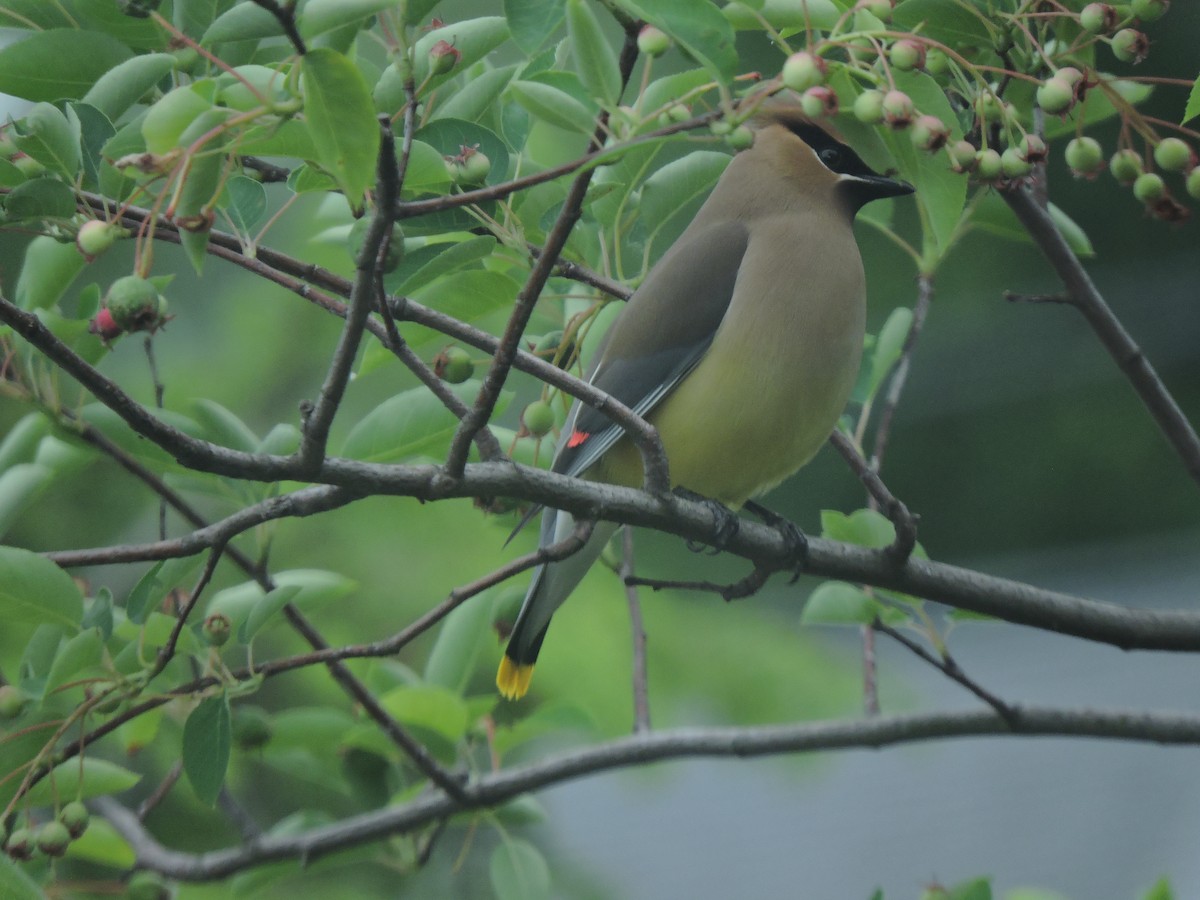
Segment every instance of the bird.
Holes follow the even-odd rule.
[[[858,210],[869,201],[913,193],[911,184],[873,171],[829,126],[806,117],[796,104],[781,102],[762,108],[752,123],[754,144],[733,157],[693,220],[647,274],[605,336],[586,375],[588,382],[616,398],[657,428],[667,458],[673,487],[737,509],[778,484],[810,460],[832,432],[856,381],[864,338],[866,294],[864,267],[851,225]],[[552,616],[578,584],[619,526],[599,521],[580,550],[566,559],[537,566],[500,662],[496,682],[501,695],[513,701],[525,695]],[[644,476],[639,449],[608,416],[576,401],[566,417],[551,466],[554,472],[625,486],[641,486]],[[576,526],[570,514],[547,507],[543,510],[538,545],[544,548],[569,536]]]

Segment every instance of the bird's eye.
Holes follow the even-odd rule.
[[[843,161],[843,156],[842,151],[836,148],[830,147],[820,151],[819,158],[826,166],[835,171],[839,168]]]

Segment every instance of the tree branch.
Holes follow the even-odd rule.
[[[1011,722],[991,709],[960,712],[880,716],[866,719],[738,728],[691,728],[639,733],[482,776],[465,789],[474,806],[494,806],[527,792],[612,770],[685,757],[741,758],[859,748],[877,748],[934,739],[992,736],[1038,736],[1083,737],[1200,746],[1200,716],[1190,713],[1014,707]],[[192,854],[163,847],[141,824],[135,815],[110,798],[95,800],[98,809],[133,848],[139,865],[180,881],[211,881],[266,862],[293,859],[310,861],[328,853],[392,835],[411,832],[455,813],[454,801],[440,794],[425,794],[404,805],[383,808],[293,835],[266,835],[231,848]]]

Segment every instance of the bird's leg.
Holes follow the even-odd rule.
[[[808,541],[806,536],[795,524],[785,517],[752,500],[748,500],[742,507],[767,525],[773,527],[780,532],[788,549],[789,556],[797,560],[789,584],[794,584],[802,573],[807,563],[808,549]]]
[[[711,551],[714,555],[724,549],[738,532],[740,526],[738,516],[725,505],[714,499],[702,495],[681,486],[676,486],[672,492],[680,498],[704,504],[712,514],[716,525],[716,533],[711,545]],[[706,548],[705,544],[689,539],[685,545],[694,552],[703,552]]]

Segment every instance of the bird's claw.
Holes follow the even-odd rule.
[[[681,487],[677,487],[672,490],[675,495],[684,499],[704,504],[713,515],[716,531],[712,541],[708,543],[688,539],[685,543],[689,550],[698,553],[708,551],[715,555],[725,548],[738,533],[740,526],[738,516],[726,506],[718,501]]]
[[[806,568],[808,560],[808,538],[795,523],[754,501],[747,501],[744,508],[760,519],[765,524],[779,531],[786,545],[788,557],[796,560],[792,570],[792,576],[788,584],[794,584]]]

